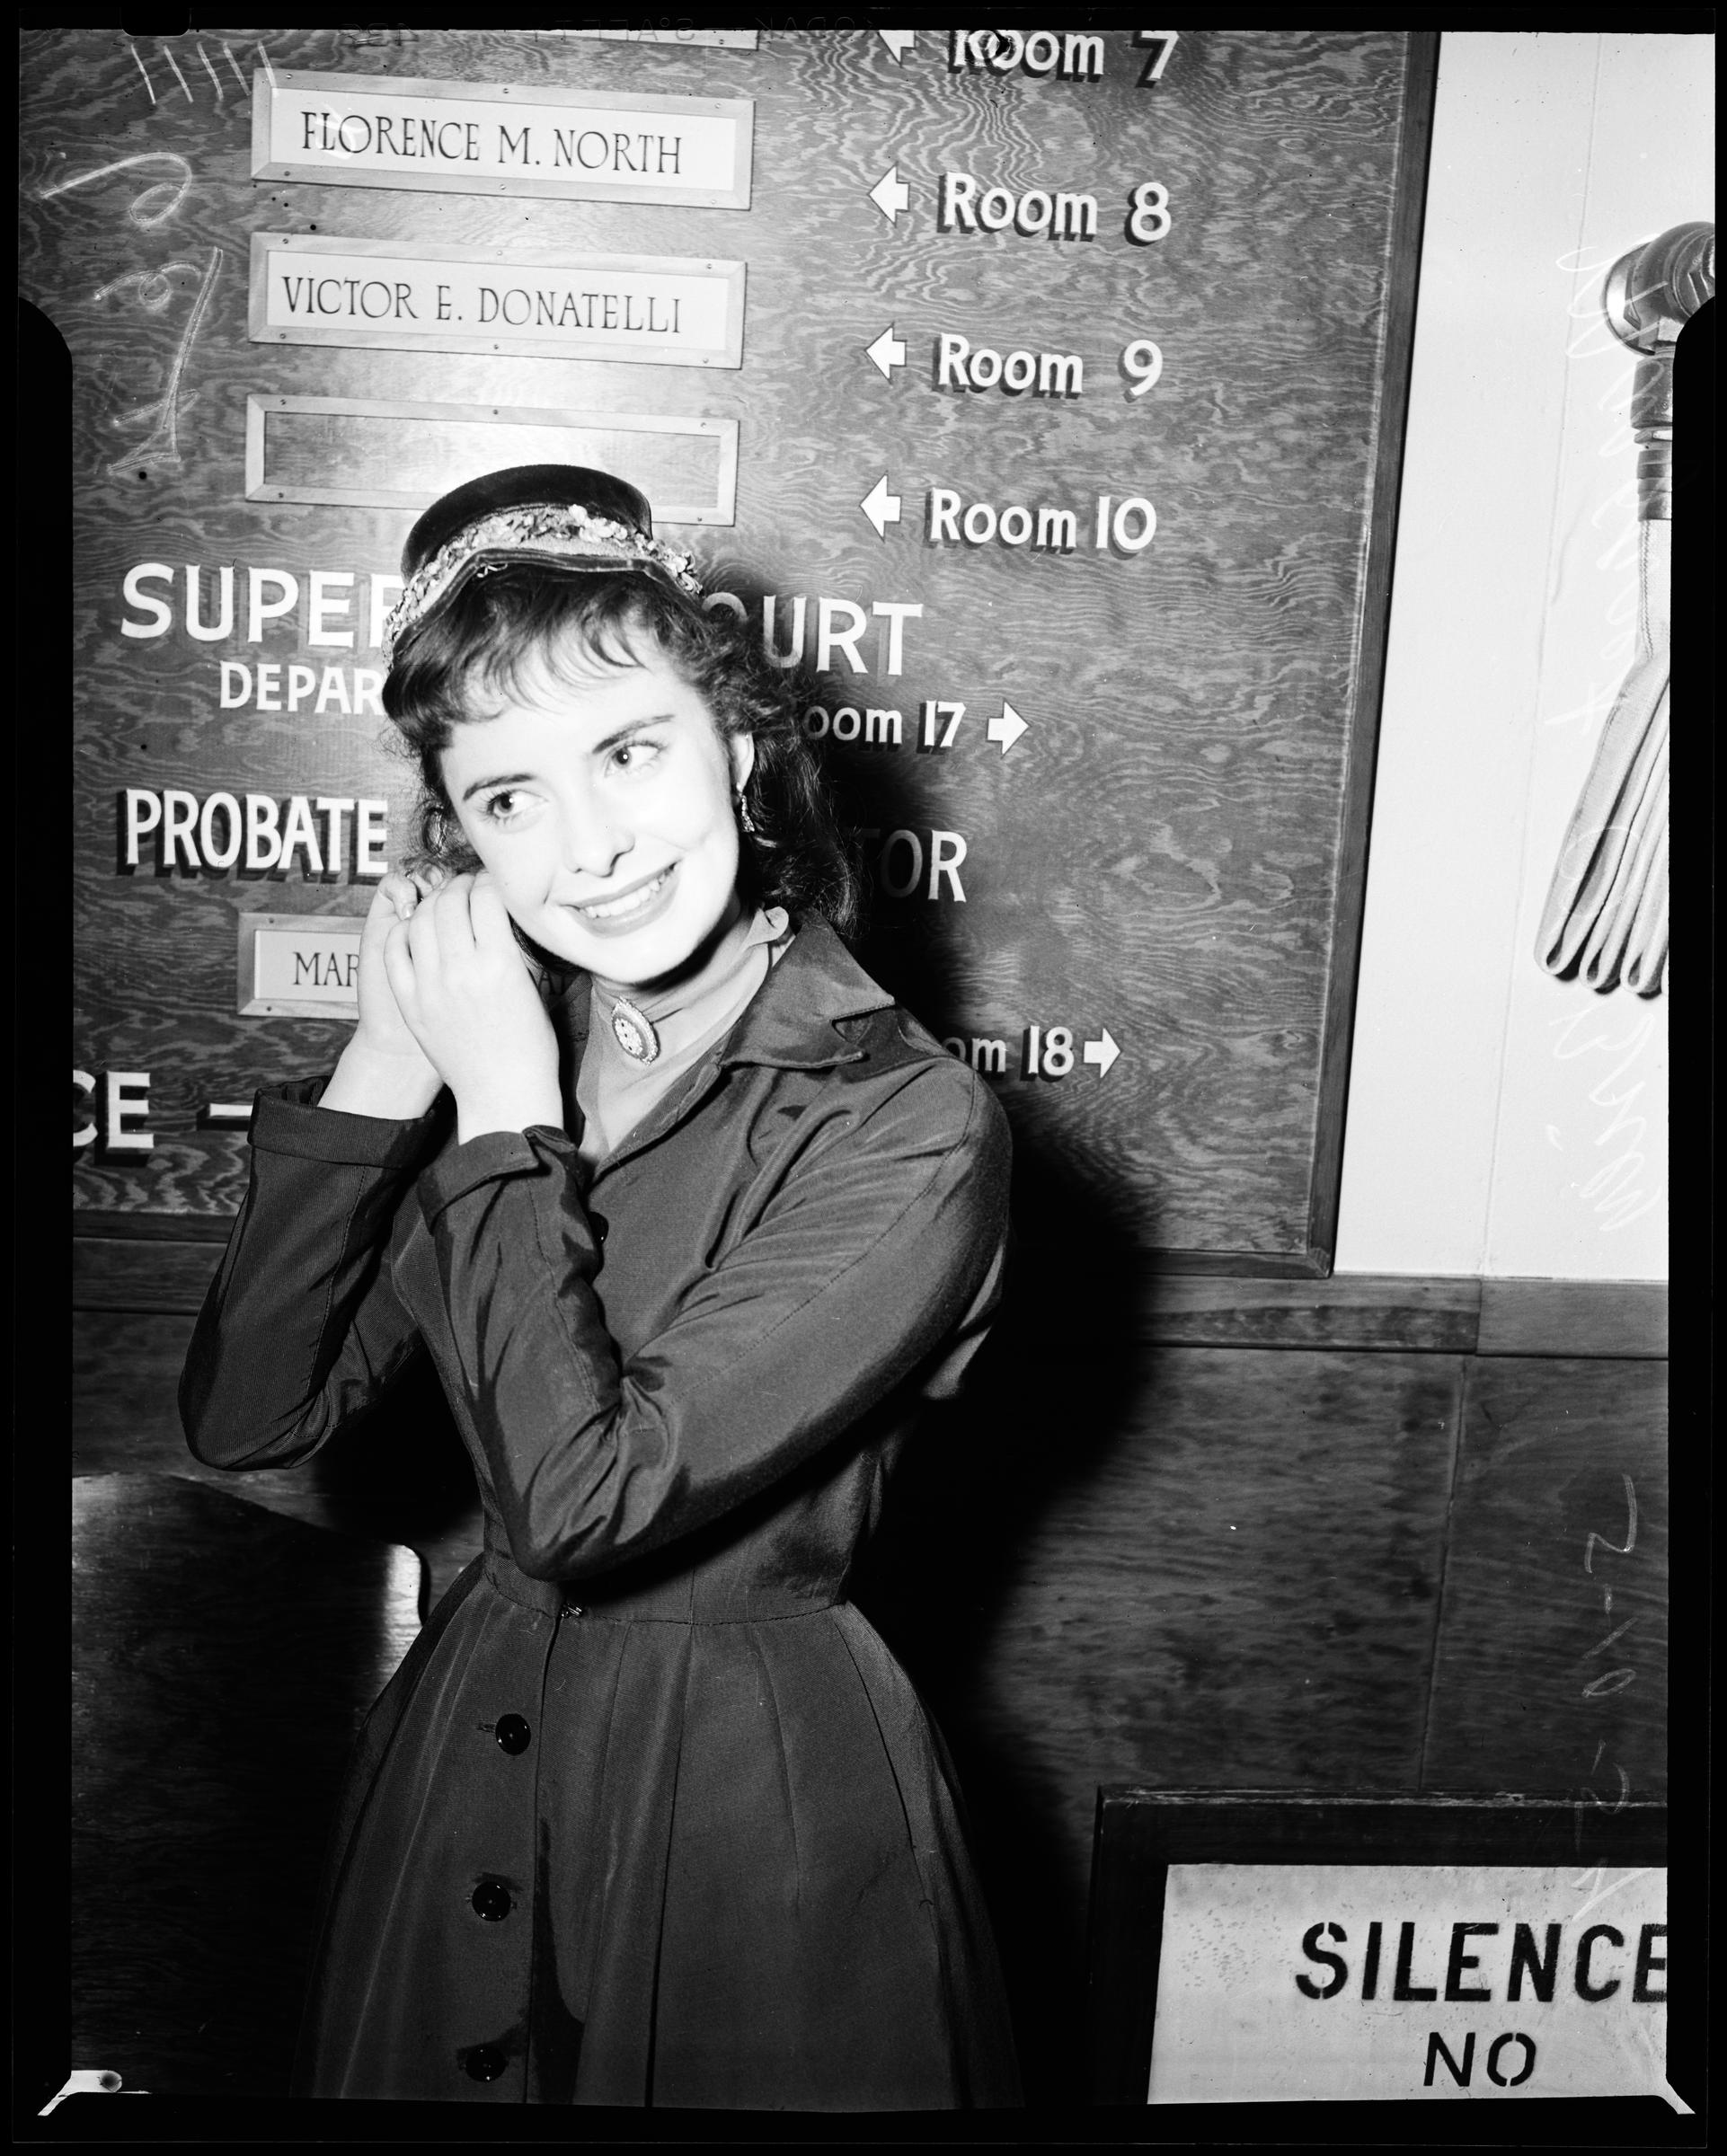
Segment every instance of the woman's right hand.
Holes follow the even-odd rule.
[[[355,1031],[321,1100],[324,1108],[395,1119],[416,1118],[431,1106],[442,1086],[441,1076],[422,1052],[402,1016],[385,970],[383,953],[389,932],[397,923],[411,920],[421,901],[446,880],[443,871],[434,869],[412,874],[392,870],[377,887],[362,929],[358,973],[359,1018]]]
[[[416,877],[393,870],[377,888],[362,930],[358,976],[359,1021],[354,1039],[372,1055],[415,1061],[432,1070],[400,1012],[385,968],[383,953],[389,930],[398,922],[411,920],[422,896],[430,896],[444,879],[440,872],[430,870]]]

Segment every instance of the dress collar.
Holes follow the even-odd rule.
[[[815,1068],[857,1060],[863,1052],[841,1028],[844,1021],[891,1007],[893,1000],[858,965],[833,929],[819,916],[810,915],[802,923],[782,959],[747,1008],[726,1042],[721,1059],[724,1065],[751,1064]]]
[[[811,914],[799,924],[783,955],[726,1038],[718,1059],[721,1065],[748,1065],[816,1068],[858,1060],[863,1052],[841,1029],[845,1021],[892,1007],[893,999],[864,972],[825,919]],[[549,986],[559,1029],[579,1056],[589,1029],[589,976],[576,970]]]

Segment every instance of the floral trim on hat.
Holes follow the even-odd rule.
[[[488,515],[464,527],[412,575],[385,620],[382,646],[387,664],[401,639],[433,609],[480,555],[518,553],[590,563],[595,555],[607,563],[658,569],[693,598],[702,596],[690,555],[676,552],[633,526],[593,515],[575,503],[519,505]]]

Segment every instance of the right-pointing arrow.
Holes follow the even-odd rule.
[[[909,186],[899,179],[896,164],[891,164],[870,191],[870,199],[892,225],[898,214],[908,208]]]
[[[889,491],[887,476],[884,473],[859,505],[881,537],[885,537],[885,528],[889,523],[900,521],[902,498]]]
[[[1119,1047],[1105,1027],[1100,1039],[1085,1041],[1083,1049],[1084,1061],[1097,1065],[1100,1076],[1106,1075],[1120,1053]]]
[[[999,742],[1004,755],[1028,729],[1027,725],[1010,702],[1004,699],[1001,716],[987,720],[986,728],[987,738]]]
[[[892,380],[892,368],[905,365],[907,350],[905,343],[896,338],[894,325],[890,324],[864,351],[885,378]]]

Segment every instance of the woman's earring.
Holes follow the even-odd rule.
[[[746,835],[753,836],[757,835],[757,826],[748,806],[744,791],[741,788],[738,791],[736,797],[739,816],[742,830]]]

